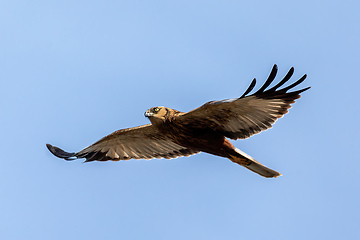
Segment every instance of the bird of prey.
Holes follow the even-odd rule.
[[[288,91],[303,82],[306,78],[306,74],[298,80],[286,87],[281,88],[293,75],[294,70],[292,67],[282,80],[269,89],[269,86],[275,78],[278,69],[275,64],[268,78],[260,89],[249,95],[256,83],[256,78],[252,81],[249,87],[241,97],[217,101],[211,101],[189,112],[182,112],[166,107],[152,107],[145,112],[145,116],[150,120],[150,124],[116,131],[78,152],[70,153],[52,145],[46,144],[51,153],[60,158],[71,160],[82,158],[86,158],[86,162],[97,161],[164,158],[168,159],[191,155],[203,152],[226,158],[262,176],[270,178],[281,176],[278,172],[266,167],[245,153],[235,147],[228,139],[245,139],[264,130],[271,128],[278,118],[283,117],[296,99],[300,98],[300,93],[306,91],[309,87],[289,92]]]

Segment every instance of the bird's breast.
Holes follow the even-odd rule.
[[[160,126],[159,129],[166,137],[170,139],[174,142],[185,147],[194,148],[201,151],[204,151],[210,148],[218,147],[223,144],[225,137],[221,135],[216,133],[213,129],[201,128],[194,126],[185,125],[172,122],[170,123],[166,123]]]

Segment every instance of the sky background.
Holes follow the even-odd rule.
[[[54,240],[75,239],[270,239],[356,239],[360,237],[359,144],[359,112],[358,97],[360,85],[360,1],[279,1],[213,1],[209,0],[173,1],[28,1],[0,1],[0,108],[0,150],[0,239]],[[281,79],[291,67],[295,67],[293,82],[306,73],[309,77],[299,88],[310,86],[285,117],[279,120],[272,129],[245,140],[233,141],[233,145],[284,175],[276,179],[266,179],[226,159],[203,153],[171,160],[136,160],[116,162],[96,162],[83,164],[81,160],[69,162],[53,157],[44,144],[50,143],[71,152],[80,150],[115,130],[149,123],[143,114],[148,108],[161,105],[186,112],[208,101],[239,97],[255,77],[263,84],[275,62],[279,68],[277,81]]]

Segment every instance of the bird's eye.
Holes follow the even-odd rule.
[[[157,112],[161,109],[158,108],[155,108],[154,111]]]

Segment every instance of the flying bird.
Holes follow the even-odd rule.
[[[150,124],[116,131],[78,152],[70,153],[52,145],[46,144],[51,153],[60,158],[70,160],[85,158],[86,162],[95,161],[114,161],[134,159],[143,159],[164,158],[169,159],[196,154],[200,152],[204,152],[226,158],[262,176],[270,178],[280,176],[281,174],[265,166],[235,147],[229,140],[245,139],[264,130],[271,128],[278,118],[283,117],[296,99],[300,98],[300,93],[309,89],[310,87],[288,92],[306,79],[306,74],[298,80],[286,87],[280,88],[293,76],[294,68],[291,68],[284,78],[270,89],[269,86],[274,80],[277,73],[277,65],[274,66],[268,78],[260,89],[249,95],[255,86],[257,79],[253,80],[248,88],[241,97],[217,101],[211,101],[189,112],[182,112],[162,106],[149,108],[144,115],[150,120]]]

